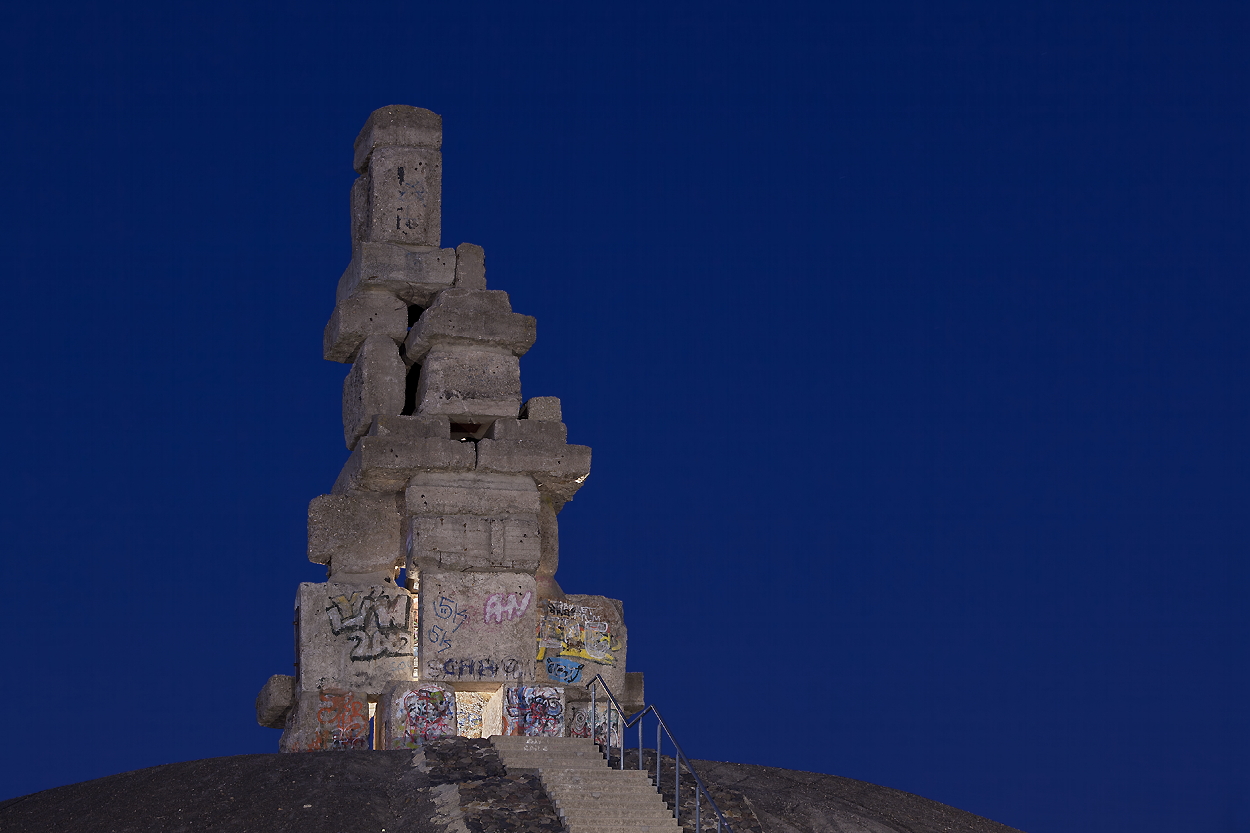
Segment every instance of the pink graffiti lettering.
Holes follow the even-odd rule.
[[[484,604],[484,622],[488,624],[514,620],[523,615],[528,608],[532,597],[532,592],[528,591],[524,593],[496,593],[489,596]]]

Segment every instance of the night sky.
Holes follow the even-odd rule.
[[[443,245],[483,244],[489,284],[538,321],[538,343],[521,362],[524,394],[561,396],[570,440],[594,447],[593,475],[560,516],[563,589],[624,599],[630,662],[691,756],[833,773],[911,791],[1034,833],[1250,831],[1249,467],[1250,6],[1231,2],[884,2],[868,3],[112,3],[13,4],[0,14],[4,395],[0,498],[5,719],[0,798],[161,763],[276,750],[279,732],[256,726],[252,701],[268,675],[292,670],[291,611],[297,583],[325,578],[305,557],[306,503],[329,490],[346,457],[339,418],[344,366],[321,359],[321,334],[350,254],[348,204],[353,140],[371,110],[394,103],[426,107],[444,116]]]

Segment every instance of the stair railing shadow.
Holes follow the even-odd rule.
[[[637,758],[639,771],[644,769],[643,740],[643,722],[647,715],[654,715],[656,724],[655,763],[654,783],[660,790],[662,762],[661,740],[666,736],[673,749],[674,807],[675,820],[681,826],[681,771],[684,766],[695,785],[694,831],[702,833],[702,805],[705,799],[715,814],[717,833],[733,833],[732,828],[666,723],[654,705],[650,705],[633,715],[626,718],[618,700],[601,676],[597,674],[587,685],[591,694],[590,724],[589,731],[595,742],[605,751],[611,765],[613,738],[615,734],[620,770],[625,769],[625,732],[637,726],[638,749]],[[597,716],[599,691],[600,687],[605,698],[605,720],[602,734]]]

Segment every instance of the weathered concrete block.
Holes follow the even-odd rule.
[[[335,301],[341,303],[359,292],[370,291],[389,292],[407,304],[424,308],[429,306],[437,293],[453,285],[457,260],[455,249],[426,248],[414,250],[396,244],[365,241],[355,247],[352,259],[339,281]]]
[[[456,247],[457,260],[456,265],[455,286],[462,288],[484,290],[486,286],[484,249],[480,246],[469,243],[463,243]]]
[[[405,555],[401,545],[402,521],[394,497],[390,495],[365,494],[361,495],[321,495],[310,502],[308,514],[308,557],[313,563],[330,564],[330,581],[354,584],[381,584],[386,579],[393,579],[396,567],[401,566]]]
[[[396,343],[402,343],[408,332],[408,316],[407,305],[390,292],[364,291],[351,296],[338,303],[323,333],[323,355],[325,359],[338,362],[351,362],[365,339],[371,335],[380,335],[388,337]]]
[[[627,646],[627,633],[624,623],[622,602],[601,596],[568,594],[564,601],[546,600],[539,611],[538,638],[538,678],[562,685],[586,685],[597,674],[602,676],[608,685],[618,697],[625,691],[625,670]]]
[[[542,601],[552,599],[561,601],[565,599],[565,595],[555,578],[559,563],[558,524],[556,511],[553,501],[548,497],[541,500],[538,516],[540,544],[539,564],[535,574],[536,584],[539,597]]]
[[[367,436],[389,437],[395,440],[451,439],[449,418],[444,415],[380,415],[375,417]]]
[[[519,360],[516,356],[503,353],[437,347],[425,355],[416,392],[417,412],[421,414],[448,414],[453,422],[488,423],[499,417],[516,417],[520,406],[520,375]]]
[[[523,404],[520,414],[520,418],[538,421],[557,422],[562,422],[562,415],[561,400],[557,397],[532,397]]]
[[[354,243],[373,242],[386,242],[418,246],[439,247],[441,227],[441,152],[432,148],[396,147],[374,147],[367,172],[368,206],[362,236]]]
[[[624,718],[614,707],[609,713],[605,696],[601,692],[593,706],[589,699],[580,699],[582,692],[576,687],[567,687],[565,691],[565,729],[567,737],[591,738],[591,726],[594,725],[594,737],[597,743],[606,745],[610,734],[613,747],[621,741]],[[631,715],[630,710],[626,707],[625,719]]]
[[[294,689],[295,677],[288,675],[273,675],[267,681],[257,697],[255,704],[258,724],[271,728],[284,728],[288,715],[294,704]]]
[[[543,444],[555,446],[565,445],[567,438],[567,427],[561,422],[502,418],[496,420],[487,431],[485,437],[495,440],[520,440],[527,441],[531,444]]]
[[[394,341],[385,335],[370,335],[363,341],[344,383],[343,394],[343,420],[345,441],[348,448],[352,449],[369,428],[375,415],[398,415],[403,410],[407,372]]]
[[[565,705],[563,687],[550,685],[521,685],[504,687],[504,735],[519,736],[541,736],[564,737]]]
[[[409,482],[405,498],[405,510],[408,515],[441,516],[463,514],[496,517],[515,515],[534,518],[541,507],[538,491],[532,479],[525,475],[500,475],[496,474],[431,472],[415,474]]]
[[[408,362],[419,362],[434,347],[458,346],[507,352],[518,357],[524,355],[532,346],[536,337],[536,321],[534,317],[512,312],[507,292],[457,287],[440,292],[409,332],[405,344],[405,355]]]
[[[377,719],[381,720],[381,749],[408,749],[417,748],[430,739],[458,734],[457,704],[454,689],[449,685],[433,682],[409,682],[392,684],[384,693],[377,703]]]
[[[392,682],[413,680],[413,650],[415,617],[412,595],[406,590],[389,583],[371,586],[334,583],[301,583],[297,600],[297,614],[299,665],[298,684],[305,691],[336,686],[376,697]]]
[[[535,630],[537,623],[533,576],[516,573],[453,573],[422,571],[420,575],[419,607],[418,672],[420,679],[456,683],[503,683],[534,680]]]
[[[420,516],[409,519],[407,539],[409,568],[449,571],[522,572],[532,574],[537,570],[541,557],[539,527],[536,516],[518,516],[489,518],[470,515]]]
[[[327,687],[319,690],[301,690],[279,745],[281,752],[336,751],[354,751],[367,750],[370,745],[368,701],[363,694],[336,687]]]
[[[360,174],[369,168],[371,154],[376,148],[398,146],[440,149],[442,139],[442,116],[425,109],[404,105],[391,105],[379,109],[370,114],[355,141],[353,167]]]
[[[541,493],[552,498],[557,511],[576,493],[590,473],[591,449],[586,446],[557,444],[543,441],[522,439],[512,440],[482,439],[477,444],[477,471],[499,473],[526,473],[533,477]]]
[[[470,471],[476,462],[474,444],[447,439],[415,439],[394,435],[364,436],[359,440],[334,485],[331,493],[340,494],[366,491],[377,492],[397,492],[403,490],[413,475],[423,471]]]

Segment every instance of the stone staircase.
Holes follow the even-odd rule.
[[[537,773],[570,833],[679,833],[680,828],[646,772],[637,770],[616,770],[609,768],[601,752],[589,739],[571,738],[494,736],[490,738],[509,773],[529,771]]]

